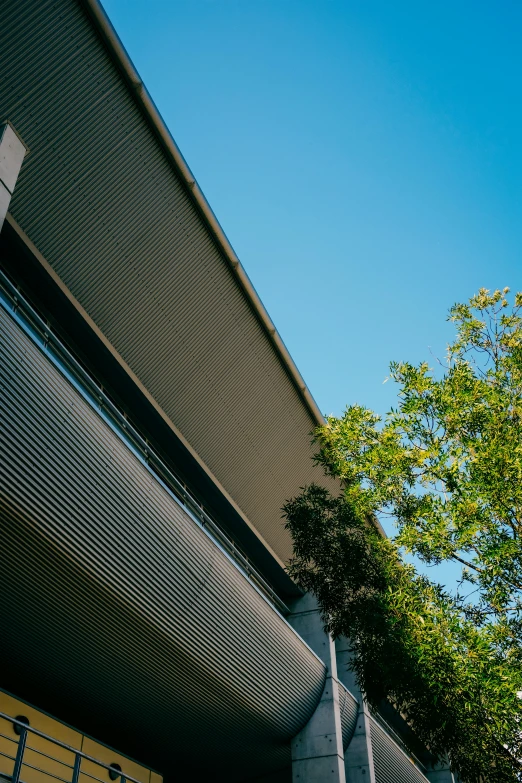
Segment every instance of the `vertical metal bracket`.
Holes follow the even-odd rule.
[[[14,765],[13,774],[11,779],[12,783],[19,783],[21,770],[23,762],[23,758],[26,744],[27,736],[27,730],[23,727],[21,727],[19,740],[17,752]]]
[[[75,754],[75,759],[72,778],[72,783],[79,783],[80,768],[81,762],[81,757],[79,754]]]

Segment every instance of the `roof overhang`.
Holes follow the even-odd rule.
[[[1,10],[4,45],[0,54],[0,113],[8,118],[32,151],[24,163],[11,204],[11,228],[28,245],[46,273],[104,347],[167,426],[214,488],[281,568],[291,556],[292,542],[280,516],[283,503],[313,481],[338,489],[312,462],[311,432],[323,418],[242,267],[98,2],[74,0],[25,0],[5,0]],[[66,330],[70,325],[60,312],[50,313]],[[135,397],[131,392],[122,402],[128,406]],[[133,402],[130,416],[142,415]]]

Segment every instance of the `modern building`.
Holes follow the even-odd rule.
[[[19,783],[159,782],[206,781],[415,783],[452,780],[449,771],[430,767],[430,755],[391,707],[370,715],[346,665],[349,652],[346,640],[333,641],[324,633],[314,600],[300,591],[284,570],[293,545],[281,518],[281,505],[308,482],[328,482],[311,461],[310,431],[322,419],[318,408],[227,239],[97,0],[4,0],[0,5],[0,384],[0,777]]]

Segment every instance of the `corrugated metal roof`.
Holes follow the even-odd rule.
[[[281,521],[281,506],[305,484],[323,480],[321,472],[311,465],[310,433],[316,422],[254,307],[241,286],[225,254],[175,166],[82,6],[75,0],[4,0],[0,13],[2,28],[0,111],[7,116],[32,151],[23,166],[11,205],[13,216],[90,317],[280,559],[285,562],[291,553],[291,540]]]
[[[2,684],[16,682],[22,696],[62,706],[61,717],[89,732],[89,716],[94,716],[96,733],[107,731],[129,753],[129,743],[139,749],[132,754],[170,774],[190,763],[195,779],[223,780],[244,779],[254,762],[260,772],[278,769],[289,763],[289,740],[305,724],[321,695],[325,677],[324,666],[312,652],[111,429],[0,306],[0,485],[0,526],[2,530],[0,608],[2,631]],[[205,752],[194,757],[194,738],[204,738]]]

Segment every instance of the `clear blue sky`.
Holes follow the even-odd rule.
[[[340,413],[347,403],[360,402],[382,413],[394,402],[392,384],[383,385],[390,359],[419,360],[442,354],[452,331],[445,321],[447,309],[482,286],[522,288],[522,4],[515,2],[347,0],[105,0],[106,10],[315,397],[324,413]]]
[[[384,413],[393,399],[391,385],[382,386],[390,359],[418,360],[443,351],[451,330],[444,322],[448,307],[483,286],[522,288],[522,5],[517,2],[437,2],[322,0],[105,0],[105,8],[323,412],[339,413],[347,403],[357,401]]]

